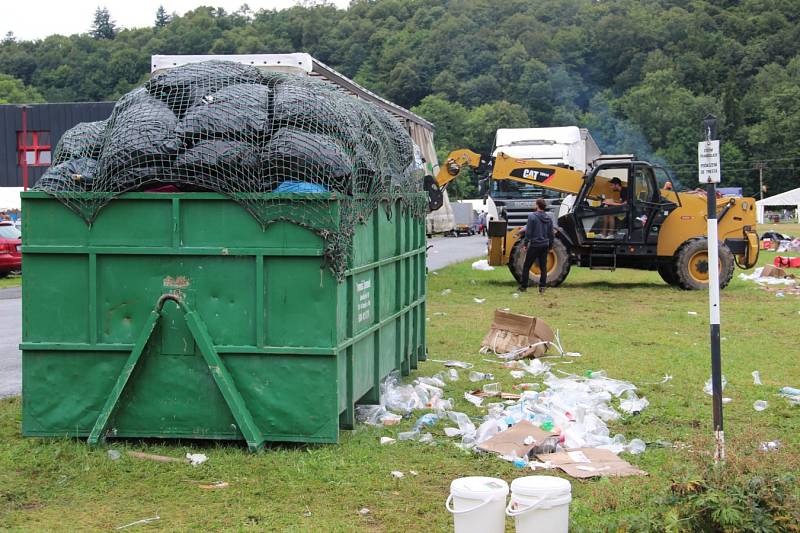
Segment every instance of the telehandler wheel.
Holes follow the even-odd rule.
[[[666,283],[672,286],[679,286],[679,280],[677,275],[675,271],[675,266],[674,261],[672,263],[660,265],[658,268],[658,273]]]
[[[565,280],[570,270],[569,255],[566,247],[560,239],[555,239],[554,244],[548,255],[547,265],[548,269],[547,274],[547,287],[557,287]],[[522,283],[522,273],[525,257],[523,246],[524,239],[519,239],[514,245],[510,253],[508,267],[517,283]],[[528,286],[538,286],[539,278],[539,268],[535,263],[531,268]]]
[[[676,252],[675,269],[680,287],[685,290],[698,290],[707,288],[709,278],[707,241],[704,237],[687,240]],[[734,268],[734,258],[729,248],[723,243],[719,243],[719,284],[721,289],[727,286],[733,276]]]

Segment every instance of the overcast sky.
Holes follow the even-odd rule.
[[[196,0],[37,0],[20,2],[16,0],[0,0],[0,38],[10,31],[18,38],[26,40],[42,38],[54,34],[68,35],[87,32],[92,24],[94,12],[99,5],[107,8],[118,27],[130,28],[152,26],[159,5],[163,5],[167,12],[182,14],[201,5],[209,5],[223,8],[227,11],[234,11],[246,2],[254,12],[260,9],[283,9],[297,4],[299,0]],[[332,0],[340,9],[349,5],[349,0]]]

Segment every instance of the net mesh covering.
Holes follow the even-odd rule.
[[[240,204],[265,228],[275,221],[288,221],[312,230],[325,240],[325,262],[341,280],[347,267],[355,228],[385,201],[387,206],[397,200],[416,217],[424,217],[426,205],[422,192],[423,172],[419,152],[400,123],[385,110],[340,91],[336,86],[307,76],[260,71],[255,67],[222,61],[210,61],[177,67],[154,76],[148,82],[119,99],[108,120],[79,124],[64,134],[57,147],[52,165],[34,188],[51,194],[91,224],[103,206],[120,194],[133,191],[210,191],[225,194]],[[331,209],[331,198],[335,196],[341,201],[338,214]]]

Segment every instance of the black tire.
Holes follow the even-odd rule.
[[[674,260],[667,264],[663,264],[658,267],[658,273],[666,283],[672,286],[679,286],[679,280],[677,274],[675,270],[675,262]]]
[[[678,279],[678,285],[685,290],[702,290],[708,287],[707,242],[706,238],[697,238],[686,241],[676,252],[675,269]],[[718,254],[720,267],[719,280],[721,289],[726,287],[732,278],[734,270],[734,258],[729,248],[720,241]]]
[[[556,287],[563,283],[569,273],[571,266],[569,262],[569,255],[565,244],[559,239],[555,239],[553,247],[550,254],[554,261],[547,274],[547,287]],[[508,267],[517,283],[522,283],[522,270],[524,265],[525,255],[523,251],[523,240],[519,239],[512,248],[509,258]],[[539,277],[532,269],[529,279],[528,286],[538,286]],[[537,268],[535,264],[533,268]]]

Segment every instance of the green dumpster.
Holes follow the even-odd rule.
[[[88,437],[92,444],[110,437],[153,437],[244,440],[252,450],[269,441],[336,443],[340,428],[353,428],[355,403],[378,403],[380,381],[396,368],[407,374],[425,355],[425,219],[413,216],[406,206],[420,200],[415,193],[385,201],[355,228],[342,281],[324,266],[325,243],[318,233],[289,222],[274,222],[265,228],[237,202],[217,193],[127,193],[108,203],[90,225],[56,199],[43,192],[22,193],[24,217],[23,356],[23,435]],[[347,198],[331,192],[324,201],[333,222],[348,209]],[[281,194],[288,205],[304,194]]]

